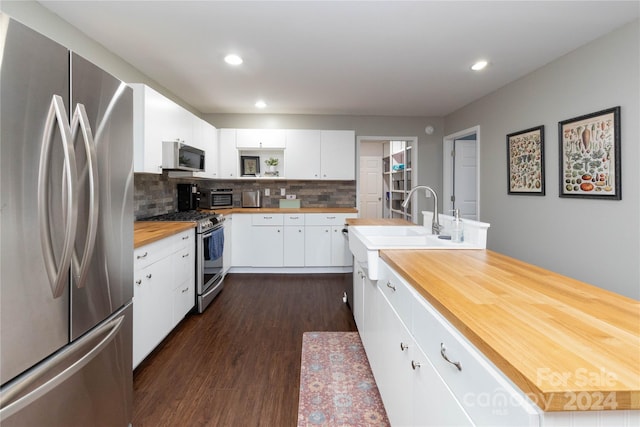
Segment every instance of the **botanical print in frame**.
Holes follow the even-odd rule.
[[[620,106],[609,109],[559,122],[560,160],[560,180],[559,197],[591,198],[621,200]]]
[[[507,135],[508,186],[508,194],[541,195],[545,195],[544,154],[544,125],[532,128]]]

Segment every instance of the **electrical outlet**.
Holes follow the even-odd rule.
[[[286,199],[291,200],[292,200],[296,199],[296,195],[294,194],[288,194],[287,196],[286,194]]]
[[[264,195],[266,196],[270,196],[270,189],[266,188],[268,189],[264,189]]]
[[[280,190],[280,194],[281,196],[285,196],[286,194],[286,188],[281,188]]]

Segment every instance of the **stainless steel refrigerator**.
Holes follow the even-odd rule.
[[[1,426],[128,426],[132,417],[133,177],[133,106],[131,89],[83,58],[3,14],[0,14],[0,223],[0,422]]]

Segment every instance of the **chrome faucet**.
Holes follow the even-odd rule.
[[[427,190],[431,193],[434,199],[434,209],[432,221],[432,234],[438,235],[442,231],[442,227],[439,222],[438,205],[438,201],[437,196],[435,192],[432,188],[423,185],[419,185],[411,189],[402,205],[403,208],[406,208],[411,199],[411,197],[416,190],[423,189],[425,190],[425,197],[428,197]]]

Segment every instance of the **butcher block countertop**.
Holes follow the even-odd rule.
[[[178,233],[184,230],[195,227],[195,222],[179,222],[157,221],[136,221],[134,224],[134,249]],[[357,213],[357,208],[230,208],[211,210],[210,212],[224,215],[235,214],[270,213],[297,213],[301,214],[310,213]]]
[[[134,249],[154,242],[197,226],[195,222],[178,222],[156,221],[138,221],[134,223]]]
[[[405,279],[508,377],[546,411],[630,409],[640,409],[640,302],[488,250],[381,250],[380,256]]]

